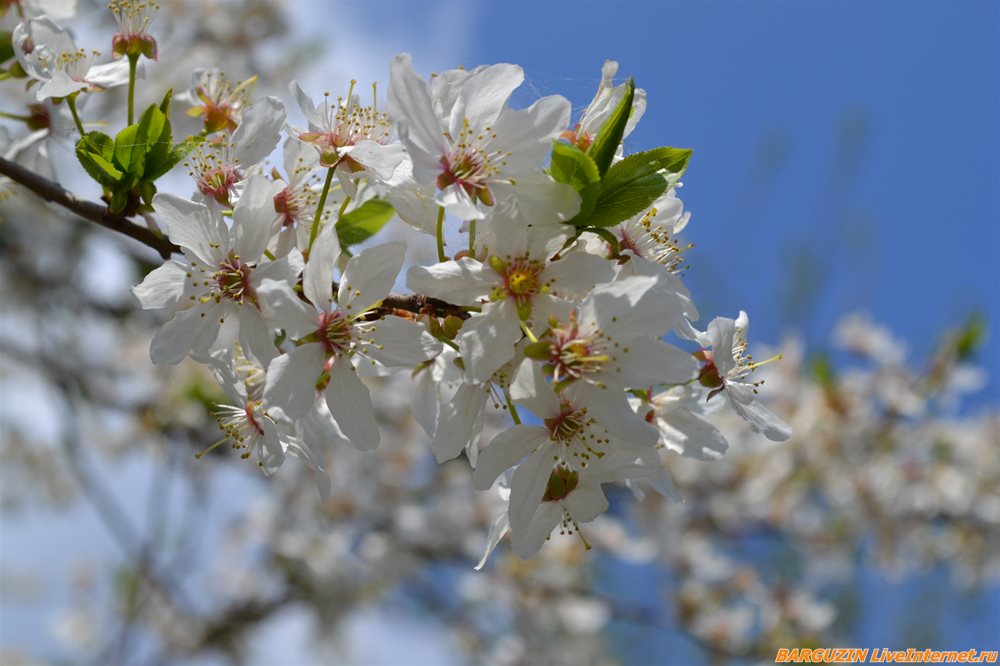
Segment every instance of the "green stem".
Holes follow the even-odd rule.
[[[128,125],[132,125],[134,121],[134,98],[135,84],[138,54],[128,54],[129,64],[129,76],[128,99]]]
[[[443,207],[439,207],[436,225],[436,235],[438,258],[439,262],[446,262],[448,259],[444,251],[443,224],[445,215],[445,211]]]
[[[537,343],[538,339],[523,320],[519,322],[522,330],[528,338],[532,343]]]
[[[475,248],[476,230],[476,226],[477,220],[474,219],[470,221],[469,232],[469,254],[471,258],[475,258]]]
[[[26,122],[31,121],[32,117],[28,115],[19,115],[11,113],[0,111],[0,118],[4,118],[19,121]]]
[[[334,174],[334,168],[328,168],[327,174],[322,192],[311,228],[309,242],[307,250],[307,255],[311,248],[318,234],[323,211],[331,185]]]
[[[337,217],[338,221],[342,218],[347,207],[351,200],[351,196],[346,196],[338,212],[338,216]]]
[[[66,101],[81,137],[84,136],[85,132],[82,122],[78,114],[75,103],[75,100],[78,93],[73,93],[64,98]]]
[[[521,420],[518,413],[516,408],[512,401],[509,391],[510,390],[505,388],[503,391],[507,406],[515,425],[521,425]]]

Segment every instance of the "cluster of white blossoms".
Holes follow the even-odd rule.
[[[202,132],[171,150],[168,95],[114,140],[95,131],[82,136],[76,151],[87,171],[102,184],[113,212],[143,215],[178,251],[132,290],[143,309],[162,311],[166,322],[153,338],[150,353],[154,363],[176,364],[188,356],[210,367],[231,398],[215,410],[223,437],[206,450],[228,443],[270,475],[291,454],[315,469],[321,492],[330,490],[324,465],[330,432],[365,451],[379,446],[380,434],[366,378],[406,370],[419,380],[412,407],[440,463],[464,453],[475,469],[472,481],[482,491],[497,485],[509,507],[491,526],[490,551],[508,531],[516,554],[532,557],[555,529],[572,533],[608,509],[602,485],[622,481],[641,494],[643,484],[670,498],[678,496],[660,458],[661,448],[703,460],[721,457],[728,445],[705,415],[724,403],[771,440],[787,440],[791,430],[758,400],[753,371],[760,365],[747,352],[748,315],[715,319],[700,331],[697,310],[681,279],[685,264],[678,234],[690,220],[676,194],[691,151],[666,147],[626,156],[622,144],[645,112],[646,94],[630,81],[614,84],[618,63],[606,62],[595,97],[574,122],[569,100],[555,94],[516,110],[509,100],[524,79],[522,68],[507,64],[452,70],[422,79],[405,53],[392,60],[387,108],[364,104],[352,85],[344,96],[314,98],[295,81],[290,88],[309,126],[286,124],[285,105],[275,97],[252,98],[253,81],[231,82],[218,70],[197,70],[187,95],[188,115],[203,119]],[[28,76],[43,83],[37,97],[65,96],[71,106],[77,94],[98,89],[98,79],[54,51],[70,47],[44,38],[66,34],[47,17],[26,20],[15,32],[18,58]],[[118,2],[111,9],[125,18],[115,55],[129,55],[129,76],[115,63],[116,82],[134,86],[138,56],[156,57],[156,42],[145,31],[153,4]],[[406,244],[365,242],[396,218],[435,237],[438,263],[406,267]],[[153,181],[183,159],[195,183],[191,197],[157,192]],[[487,442],[481,440],[483,413],[492,407],[509,411],[511,426]],[[283,172],[264,165],[285,134]],[[444,237],[464,234],[461,251],[448,256]],[[144,139],[167,144],[136,157]],[[402,282],[414,295],[390,293]]]

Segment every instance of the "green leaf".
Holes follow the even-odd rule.
[[[173,160],[172,135],[171,125],[168,116],[163,115],[164,121],[160,133],[152,143],[151,147],[145,158],[145,166],[143,176],[143,180],[156,180],[170,170],[179,160]]]
[[[631,155],[612,166],[602,182],[602,188],[592,215],[587,222],[589,226],[605,227],[613,225],[644,211],[674,183],[685,170],[692,153],[691,149],[683,149],[664,147]]]
[[[634,97],[635,87],[634,80],[630,78],[626,85],[625,94],[600,130],[587,152],[595,163],[602,178],[608,172],[616,152],[621,143],[624,136],[625,127],[631,114]]]
[[[589,156],[576,147],[561,141],[556,141],[553,145],[550,170],[550,175],[557,181],[571,186],[581,195],[581,205],[579,213],[567,223],[579,226],[584,225],[592,213],[601,190],[600,177],[597,166]]]
[[[128,203],[128,191],[124,189],[120,189],[113,191],[111,200],[109,207],[110,212],[117,214],[122,213]]]
[[[584,232],[588,232],[599,236],[608,243],[611,249],[610,254],[612,259],[620,256],[621,252],[621,248],[619,240],[613,233],[602,227],[588,227],[581,230]]]
[[[152,150],[160,136],[166,123],[166,117],[156,104],[149,106],[140,118],[139,123],[127,127],[117,134],[115,141],[115,160],[120,168],[131,175],[142,177],[144,171],[146,154]]]
[[[395,209],[387,201],[379,199],[371,199],[355,209],[341,216],[336,223],[336,231],[340,240],[341,246],[345,248],[362,242],[378,232],[392,217]]]
[[[956,342],[956,352],[959,360],[963,361],[967,361],[971,360],[982,346],[986,338],[987,332],[987,327],[985,319],[981,314],[974,314],[968,318],[959,332]]]
[[[169,109],[172,98],[173,89],[169,88],[159,106],[160,111],[166,116],[169,117]]]
[[[143,203],[147,206],[151,207],[153,197],[156,193],[157,190],[155,185],[152,180],[144,180],[139,183],[139,190]]]
[[[90,176],[104,187],[112,187],[120,181],[124,174],[113,164],[114,154],[114,140],[109,136],[93,130],[76,142],[76,154],[81,164]]]

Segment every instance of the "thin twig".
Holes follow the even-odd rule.
[[[140,226],[130,221],[127,217],[113,213],[104,205],[80,199],[60,185],[37,174],[8,159],[0,157],[0,173],[23,186],[47,201],[57,204],[87,220],[136,240],[157,251],[166,260],[173,252],[180,252],[180,248],[166,238],[145,227]]]
[[[181,253],[181,248],[166,238],[149,229],[130,222],[127,217],[111,213],[105,205],[79,199],[60,185],[37,174],[6,158],[0,157],[0,173],[30,190],[45,200],[59,205],[87,220],[136,240],[157,251],[163,259],[168,259],[172,253]],[[383,302],[380,315],[391,314],[392,309],[418,314],[426,312],[441,317],[452,315],[465,319],[469,317],[468,313],[459,307],[434,298],[419,294],[390,294]],[[334,292],[338,291],[335,283]]]

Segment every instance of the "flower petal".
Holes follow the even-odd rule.
[[[180,311],[155,334],[151,343],[150,354],[153,363],[174,365],[178,363],[191,351],[199,353],[206,352],[218,336],[220,326],[218,313],[222,308],[213,301],[209,301],[188,309]]]
[[[616,374],[608,378],[626,388],[645,388],[661,384],[681,384],[695,377],[698,369],[698,362],[692,355],[678,348],[658,340],[638,338],[629,341],[612,352]]]
[[[317,399],[316,382],[322,372],[326,357],[323,347],[318,343],[303,344],[272,360],[268,366],[264,391],[264,399],[271,405],[280,408],[289,419],[297,419],[308,413]]]
[[[186,276],[186,268],[178,262],[171,260],[150,272],[139,285],[132,287],[131,292],[142,308],[147,310],[163,308],[177,303],[183,293]]]
[[[350,316],[359,315],[374,307],[388,295],[395,282],[404,261],[405,244],[397,241],[383,244],[364,250],[350,259],[345,269],[339,286],[338,299],[339,306]]]
[[[544,502],[531,519],[529,523],[522,528],[511,532],[511,543],[514,554],[523,559],[530,559],[538,553],[545,541],[562,519],[563,510],[560,502]]]
[[[451,401],[441,406],[440,415],[436,433],[432,442],[432,450],[439,463],[454,458],[460,454],[463,449],[474,447],[477,443],[482,430],[482,423],[488,395],[487,390],[484,386],[465,382],[455,394]]]
[[[729,402],[738,415],[749,423],[755,431],[760,432],[771,441],[785,441],[791,437],[791,427],[769,409],[752,393],[752,389],[745,384],[737,382],[727,382],[725,394],[731,398]]]
[[[270,240],[272,230],[277,217],[274,206],[274,197],[282,190],[282,186],[259,174],[254,174],[247,182],[244,191],[234,209],[232,233],[234,239],[233,248],[243,262],[254,263],[260,259]]]
[[[275,97],[268,96],[258,100],[243,113],[239,125],[233,135],[232,139],[235,146],[235,156],[241,168],[245,169],[255,165],[269,155],[277,145],[281,135],[281,130],[285,122],[286,114],[283,102]]]
[[[375,323],[370,336],[375,344],[366,346],[364,353],[388,367],[413,367],[426,360],[434,357],[441,352],[442,344],[431,335],[424,324],[389,315]]]
[[[317,315],[315,309],[301,300],[292,290],[288,282],[265,279],[257,290],[258,297],[265,316],[284,329],[290,338],[299,339],[317,330],[318,326]]]
[[[465,257],[456,261],[448,261],[430,266],[414,266],[407,272],[407,286],[415,292],[441,299],[454,304],[472,304],[487,296],[492,288],[499,282],[499,276],[488,266],[472,258]]]
[[[509,520],[508,515],[505,511],[492,521],[490,526],[487,546],[481,559],[474,568],[477,572],[483,568],[489,556],[499,542],[506,534],[509,530]]]
[[[309,258],[303,272],[303,290],[307,298],[320,310],[330,310],[333,302],[333,293],[332,289],[334,268],[341,254],[340,242],[337,236],[334,224],[328,223],[316,238],[309,252]]]
[[[528,525],[543,499],[552,471],[553,444],[546,438],[546,443],[538,448],[527,460],[517,467],[511,479],[511,491],[509,507],[509,514],[512,529],[516,531]]]
[[[514,354],[514,345],[521,336],[518,314],[513,303],[506,300],[485,306],[482,314],[474,316],[466,321],[461,330],[459,345],[469,381],[483,383],[489,380],[493,373],[511,359]]]
[[[239,340],[245,351],[259,362],[264,368],[277,355],[278,351],[275,344],[272,328],[266,323],[259,310],[249,305],[243,305],[239,310]]]
[[[347,438],[359,449],[370,450],[378,447],[380,436],[369,391],[358,377],[354,368],[346,358],[337,358],[330,370],[330,382],[325,394],[328,407]]]
[[[170,240],[193,254],[206,265],[216,267],[229,248],[229,233],[224,224],[210,212],[206,206],[172,194],[156,194],[153,199],[153,206],[167,230],[167,234]]]
[[[599,484],[581,484],[565,498],[565,505],[573,519],[579,522],[590,522],[606,511],[609,505],[606,497]]]
[[[498,476],[515,465],[525,456],[549,443],[549,435],[543,427],[521,424],[513,426],[494,437],[489,444],[480,451],[476,467],[473,474],[473,486],[479,490],[489,490]],[[548,470],[545,475],[547,483]],[[551,445],[546,449],[551,449]]]

